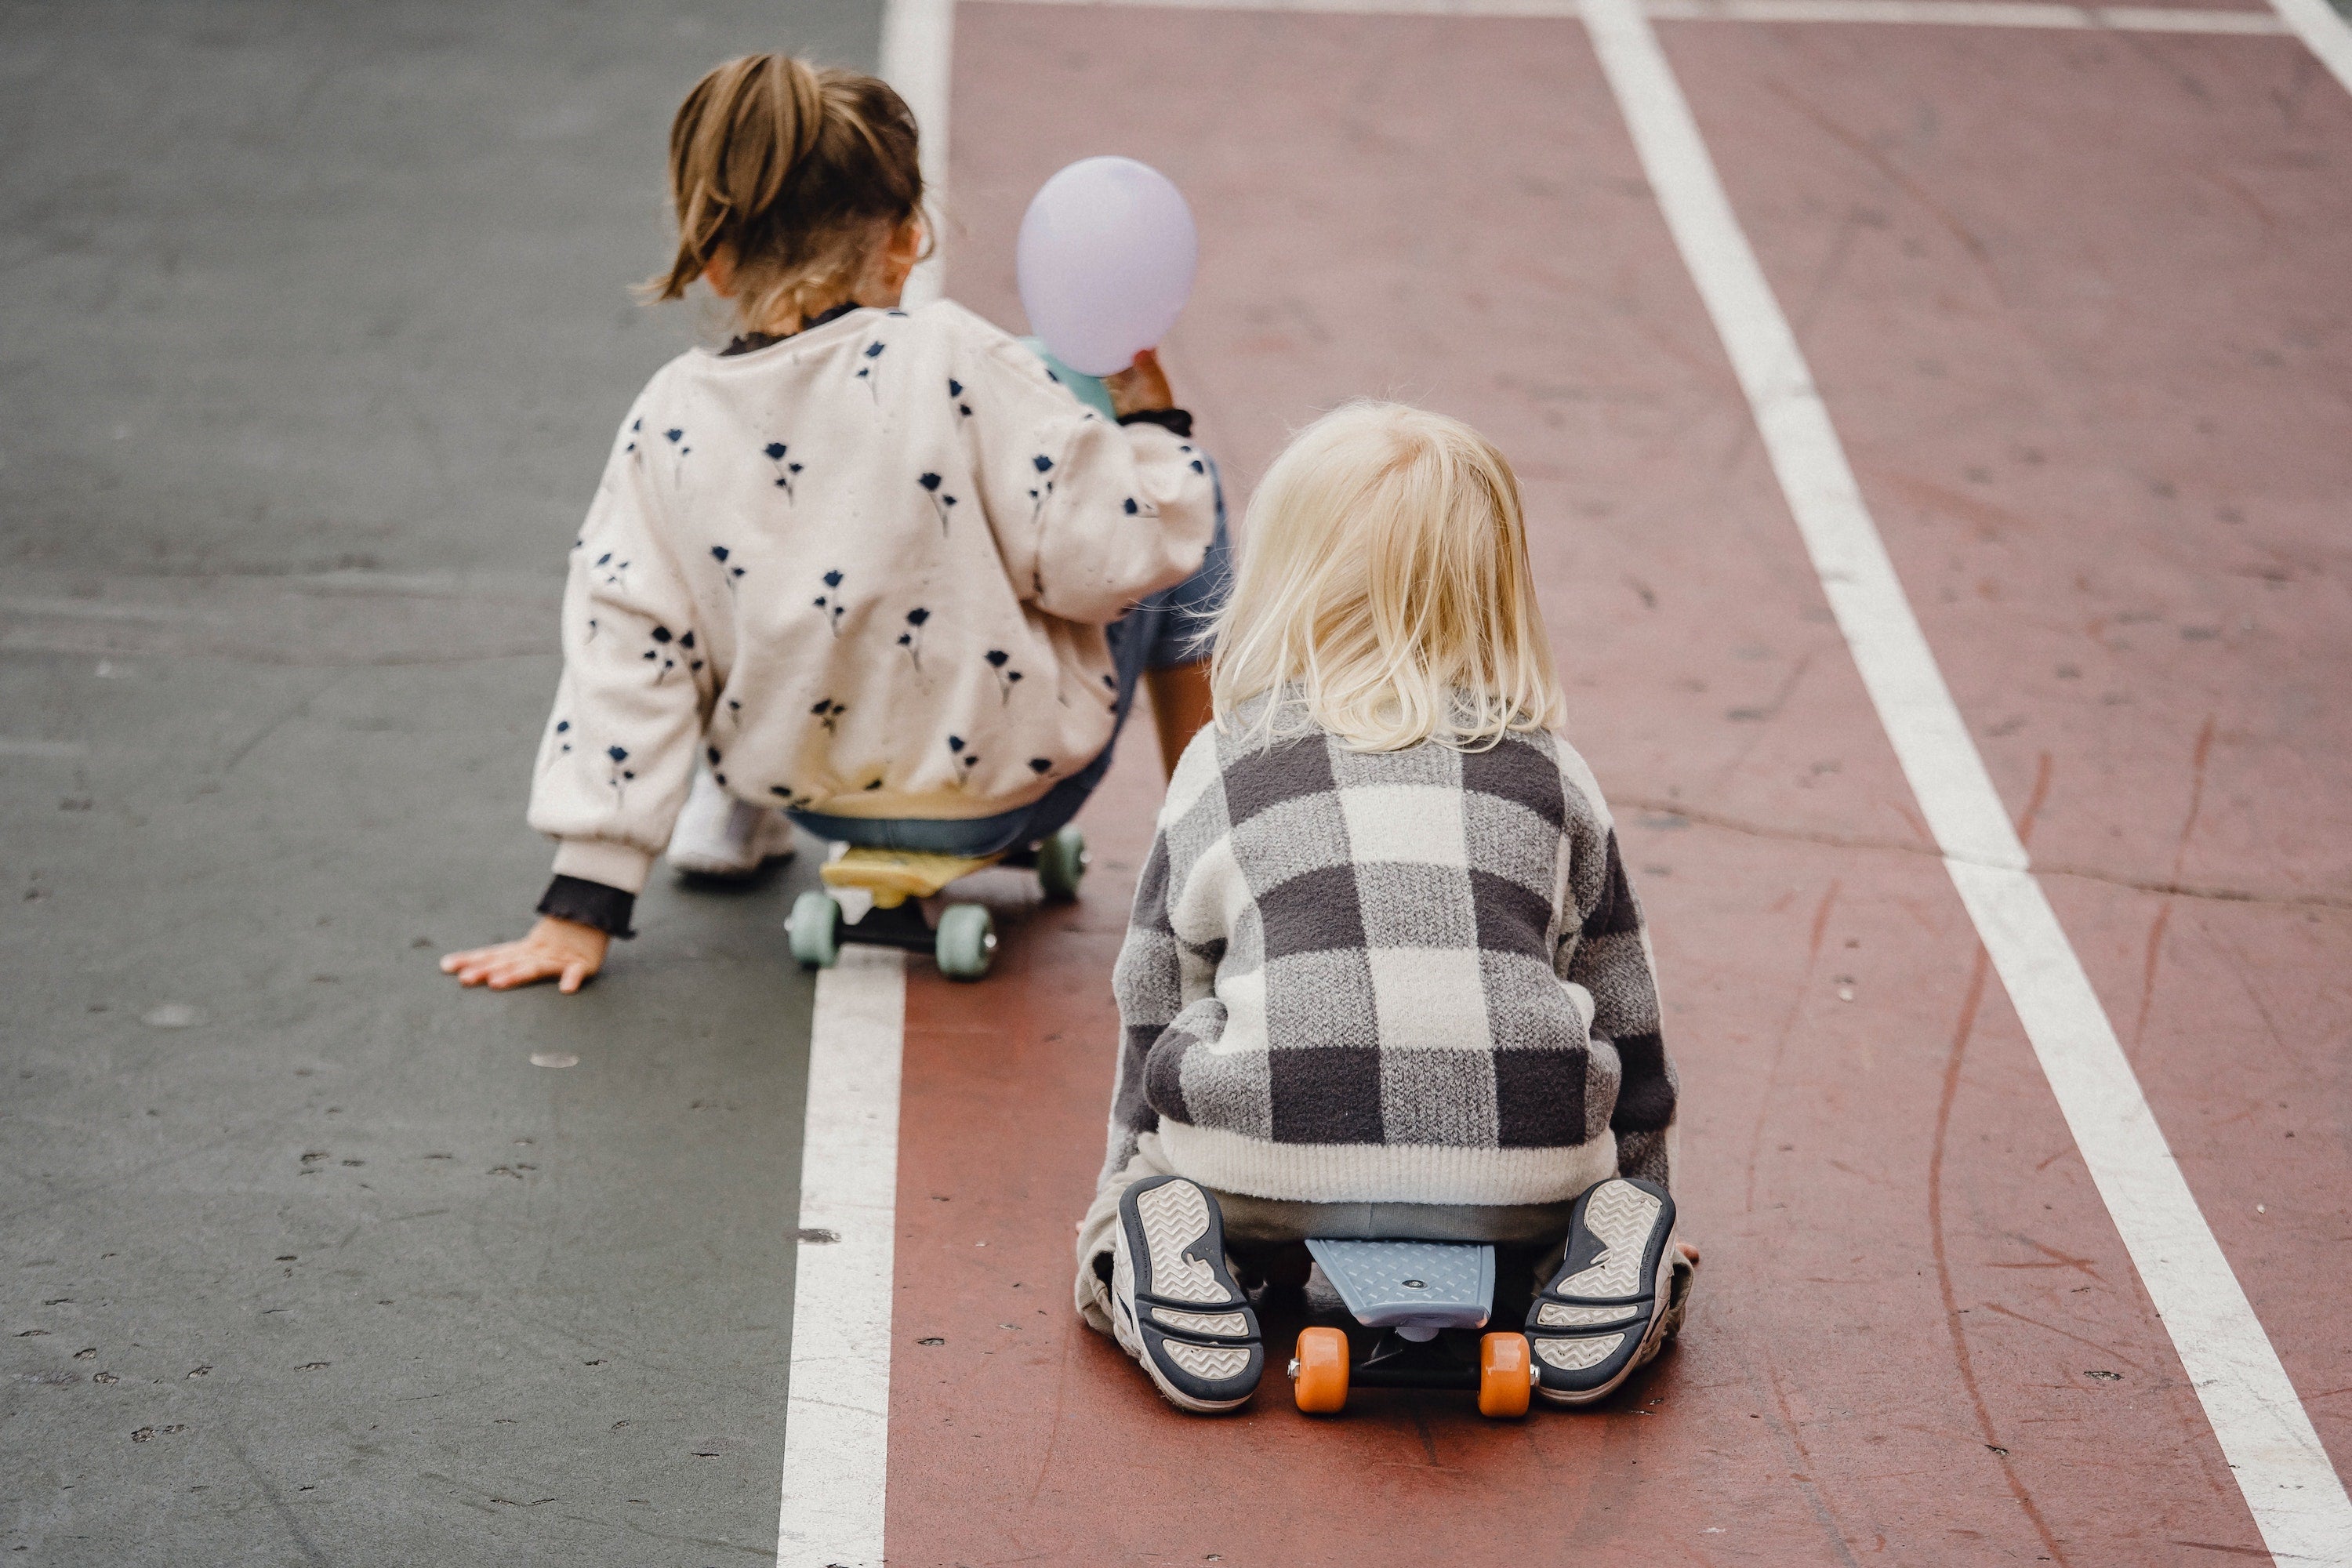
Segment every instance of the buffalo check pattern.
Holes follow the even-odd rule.
[[[1447,1189],[1433,1201],[1552,1201],[1612,1173],[1667,1181],[1676,1084],[1664,1048],[1650,947],[1597,784],[1572,747],[1548,732],[1515,735],[1485,751],[1428,743],[1401,752],[1362,752],[1321,731],[1269,745],[1246,743],[1213,727],[1193,742],[1171,783],[1114,979],[1124,1030],[1105,1178],[1123,1169],[1143,1133],[1158,1132],[1171,1159],[1192,1150],[1217,1164],[1199,1179],[1265,1196],[1376,1201],[1411,1195],[1413,1170]]]

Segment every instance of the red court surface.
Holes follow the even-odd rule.
[[[1091,1192],[1117,1036],[1108,979],[1159,784],[1140,732],[1087,818],[1097,868],[1082,906],[1012,921],[998,971],[977,990],[910,968],[901,1127],[887,1525],[892,1563],[2193,1563],[2268,1555],[1927,835],[1817,584],[1717,341],[1657,211],[1582,30],[1574,23],[1033,6],[973,0],[957,15],[950,292],[1013,322],[1012,233],[1030,191],[1070,158],[1111,150],[1156,163],[1189,192],[1204,233],[1201,288],[1167,357],[1238,502],[1287,431],[1349,395],[1394,395],[1469,418],[1518,465],[1577,740],[1609,792],[1654,928],[1684,1099],[1681,1205],[1706,1259],[1682,1346],[1606,1408],[1496,1425],[1447,1398],[1365,1395],[1334,1422],[1299,1416],[1278,1371],[1237,1418],[1181,1416],[1070,1310],[1071,1226]],[[2352,802],[2340,784],[2352,658],[2342,497],[2351,490],[2352,102],[2294,40],[1706,22],[1660,28],[1739,215],[1805,346],[1929,639],[2198,1197],[2339,1467],[2352,1462],[2352,1338],[2342,1330],[2352,1151]]]

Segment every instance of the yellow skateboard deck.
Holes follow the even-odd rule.
[[[1002,856],[969,857],[853,847],[821,868],[821,878],[829,888],[864,889],[871,894],[875,907],[887,910],[898,907],[909,898],[928,898],[938,893],[951,881],[994,864]]]

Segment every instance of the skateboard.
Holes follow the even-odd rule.
[[[1075,825],[1066,825],[1029,851],[971,857],[840,846],[819,872],[826,888],[802,893],[786,921],[792,953],[807,969],[832,968],[844,943],[866,943],[932,952],[942,974],[957,980],[979,980],[991,966],[998,941],[992,916],[985,905],[965,902],[949,903],[940,913],[936,928],[926,920],[920,903],[964,876],[999,863],[1033,864],[1045,899],[1074,900],[1088,862],[1083,834]]]
[[[1350,1386],[1475,1391],[1481,1414],[1496,1418],[1526,1415],[1537,1378],[1528,1340],[1520,1332],[1481,1332],[1491,1316],[1496,1258],[1494,1246],[1414,1241],[1308,1239],[1307,1247],[1359,1324],[1381,1331],[1369,1353],[1355,1358],[1347,1331],[1332,1326],[1310,1326],[1301,1331],[1288,1371],[1298,1409],[1312,1414],[1336,1414],[1344,1408]]]

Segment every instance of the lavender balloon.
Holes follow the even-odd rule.
[[[1175,184],[1149,165],[1123,157],[1097,156],[1072,163],[1048,180],[1032,201],[1020,229],[1016,250],[1019,290],[1033,330],[1058,360],[1088,375],[1106,375],[1126,369],[1139,352],[1157,345],[1178,318],[1191,292],[1198,255],[1197,235],[1189,207]]]

